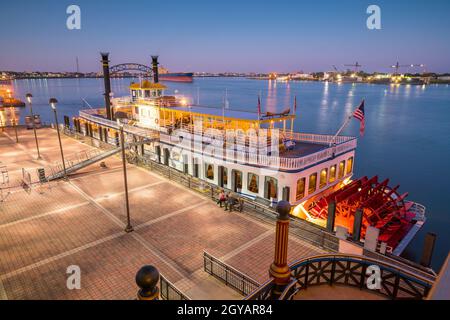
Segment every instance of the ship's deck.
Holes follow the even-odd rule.
[[[307,142],[295,141],[296,145],[290,150],[285,150],[287,151],[280,152],[280,156],[282,156],[285,158],[297,158],[309,155],[328,148],[328,146],[324,144],[314,143]]]

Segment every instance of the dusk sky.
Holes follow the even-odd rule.
[[[81,72],[96,71],[100,69],[100,51],[110,51],[112,64],[135,62],[150,64],[150,54],[159,54],[161,64],[173,71],[203,71],[210,72],[231,71],[250,72],[323,71],[332,70],[332,64],[343,70],[343,65],[358,61],[366,71],[390,71],[389,66],[398,61],[402,64],[426,64],[427,71],[450,72],[450,0],[419,1],[393,0],[387,1],[372,0],[310,1],[236,1],[232,0],[222,1],[129,0],[125,1],[88,0],[30,1],[16,0],[3,3],[0,12],[0,70],[29,71],[75,71],[75,60],[78,55]],[[71,3],[81,7],[81,30],[68,30],[66,26],[66,9]],[[381,7],[382,30],[369,30],[366,26],[367,15],[366,10],[371,3]]]

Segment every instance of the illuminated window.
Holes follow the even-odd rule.
[[[342,160],[339,164],[338,178],[340,179],[343,178],[344,174],[345,166],[345,159],[343,162]]]
[[[352,173],[353,169],[353,157],[350,157],[347,161],[346,175],[347,174],[348,174]]]
[[[277,199],[278,188],[277,185],[277,179],[276,179],[272,177],[265,177],[265,187],[266,185],[265,193],[265,197],[268,199],[272,198]]]
[[[297,181],[296,199],[297,200],[298,200],[302,199],[305,195],[305,185],[306,179],[304,178],[302,178]]]
[[[336,179],[336,165],[332,166],[330,168],[329,180],[329,183],[333,183]]]
[[[326,186],[327,184],[327,180],[328,170],[329,169],[325,168],[321,170],[320,175],[320,179],[319,188],[322,188]]]
[[[309,183],[308,194],[311,194],[315,192],[317,185],[317,173],[314,173],[310,175],[309,179]]]
[[[247,187],[248,191],[255,193],[258,193],[259,191],[259,179],[258,175],[252,173],[248,173],[248,185]]]
[[[206,163],[205,166],[205,175],[207,179],[214,180],[214,166],[211,164]]]

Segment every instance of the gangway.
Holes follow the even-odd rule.
[[[122,147],[119,147],[108,150],[104,151],[97,149],[87,151],[77,154],[66,160],[66,174],[70,174],[75,172],[88,166],[105,159],[122,151]],[[63,168],[62,163],[56,165],[49,168],[51,173],[46,179],[48,181],[56,180],[64,177],[65,173]],[[140,145],[156,141],[156,139],[143,139],[142,141],[134,142],[125,144],[125,148],[128,149]]]

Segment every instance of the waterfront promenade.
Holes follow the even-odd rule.
[[[95,164],[78,172],[67,181],[59,181],[33,187],[29,193],[20,188],[11,189],[4,202],[0,202],[0,299],[135,299],[137,289],[134,278],[137,271],[144,264],[154,264],[164,276],[182,291],[194,299],[216,298],[239,299],[240,295],[213,279],[203,271],[203,254],[204,250],[261,283],[268,278],[268,269],[273,258],[275,228],[273,222],[255,219],[243,212],[226,212],[218,207],[212,200],[153,173],[132,165],[128,165],[128,175],[131,221],[135,231],[128,234],[124,232],[126,221],[121,163],[120,158],[112,157],[105,161],[107,169]],[[22,177],[22,167],[32,171],[39,167],[45,167],[60,159],[56,132],[51,129],[39,129],[38,134],[43,160],[37,161],[33,134],[32,130],[20,129],[19,134],[19,144],[15,144],[14,131],[0,132],[0,166],[7,165],[11,185],[15,183]],[[288,257],[293,260],[324,252],[292,235],[290,239]],[[81,268],[81,290],[67,290],[67,266],[76,265]],[[63,135],[63,146],[66,156],[92,147]]]

